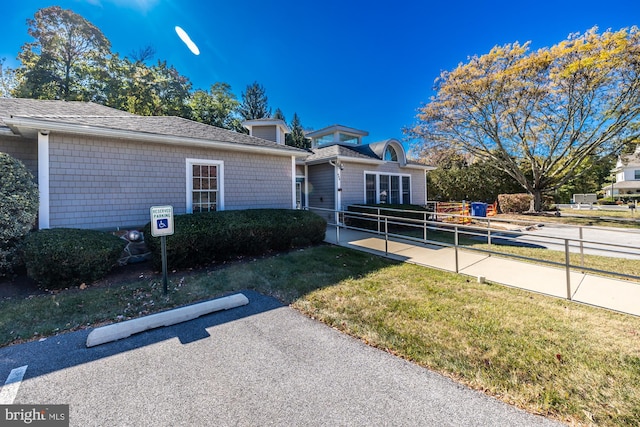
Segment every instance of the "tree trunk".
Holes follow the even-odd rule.
[[[533,190],[535,191],[531,192],[532,198],[530,203],[530,207],[529,212],[532,213],[538,213],[542,211],[542,192],[537,190]]]

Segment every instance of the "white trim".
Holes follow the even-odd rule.
[[[383,165],[397,162],[388,162],[381,160],[355,157],[343,156],[335,156],[306,162],[308,163],[305,164],[312,165],[322,164],[333,161],[338,161],[344,163],[353,163],[375,165]],[[418,164],[407,164],[403,165],[398,163],[398,167],[402,169],[432,170],[436,169],[437,167]]]
[[[50,180],[49,133],[38,132],[38,176],[39,198],[39,229],[46,229],[50,228]]]
[[[413,190],[412,174],[395,173],[380,171],[369,171],[365,170],[363,173],[363,178],[364,186],[363,184],[364,198],[363,198],[365,205],[367,201],[366,175],[375,175],[376,194],[376,198],[375,203],[378,204],[380,203],[380,175],[392,176],[396,176],[400,177],[399,184],[399,188],[400,196],[402,199],[403,191],[403,183],[402,177],[409,177],[409,204],[411,204],[413,200],[413,196],[412,188]]]
[[[292,209],[296,209],[296,195],[297,191],[296,180],[296,160],[295,156],[291,156],[292,177]]]
[[[308,166],[306,163],[304,166],[304,171],[305,177],[304,175],[305,190],[304,188],[305,198],[304,196],[305,204],[304,202],[305,207],[308,207],[309,191],[309,187],[308,170]]]
[[[216,160],[201,159],[187,158],[185,163],[186,175],[186,213],[193,213],[193,201],[192,197],[193,187],[192,166],[196,164],[207,165],[214,165],[218,166],[217,177],[218,188],[217,191],[216,210],[220,211],[224,210],[224,161]]]
[[[427,175],[428,171],[426,169],[424,172],[424,188],[425,186],[424,194],[425,198],[424,196],[425,207],[428,201],[428,180],[427,182],[428,177]]]

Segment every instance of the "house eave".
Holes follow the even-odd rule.
[[[19,137],[20,137],[20,135],[16,135],[10,128],[0,127],[0,136]]]
[[[22,118],[4,118],[3,120],[15,133],[28,137],[33,137],[39,132],[59,132],[80,135],[98,136],[102,137],[150,142],[163,144],[201,147],[222,149],[232,151],[255,153],[266,153],[279,156],[306,158],[309,154],[305,152],[298,152],[288,149],[256,145],[250,145],[234,142],[227,142],[188,137],[182,137],[169,135],[155,134],[125,130],[114,129],[85,125],[55,122],[21,117]]]
[[[391,162],[375,159],[369,159],[352,157],[344,156],[333,156],[320,159],[304,162],[308,165],[314,165],[328,163],[332,161],[338,161],[346,163],[353,163],[375,165],[383,165]],[[414,164],[408,164],[404,165],[398,164],[401,169],[411,169],[424,170],[428,171],[437,169],[436,167],[424,165]]]

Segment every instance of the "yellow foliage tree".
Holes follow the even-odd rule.
[[[540,211],[542,203],[542,195],[553,191],[589,169],[583,166],[595,157],[609,154],[640,136],[640,33],[637,27],[599,33],[595,27],[582,34],[573,34],[557,45],[531,52],[528,44],[515,43],[494,47],[488,54],[472,57],[452,71],[444,71],[436,81],[436,95],[418,111],[417,124],[406,132],[418,140],[418,151],[425,152],[432,149],[454,148],[463,150],[481,158],[490,159],[519,183],[533,198],[531,210]]]

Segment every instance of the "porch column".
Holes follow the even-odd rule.
[[[39,229],[46,229],[50,228],[50,195],[49,172],[49,131],[40,131],[38,134],[38,176],[39,198],[39,215],[38,219]]]
[[[292,209],[296,209],[296,160],[295,156],[291,156],[291,165],[292,169],[291,173],[292,179]]]
[[[308,166],[305,162],[304,169],[304,195],[305,193],[304,201],[304,205],[305,207],[309,207],[308,201],[309,195],[309,181],[308,170]]]

